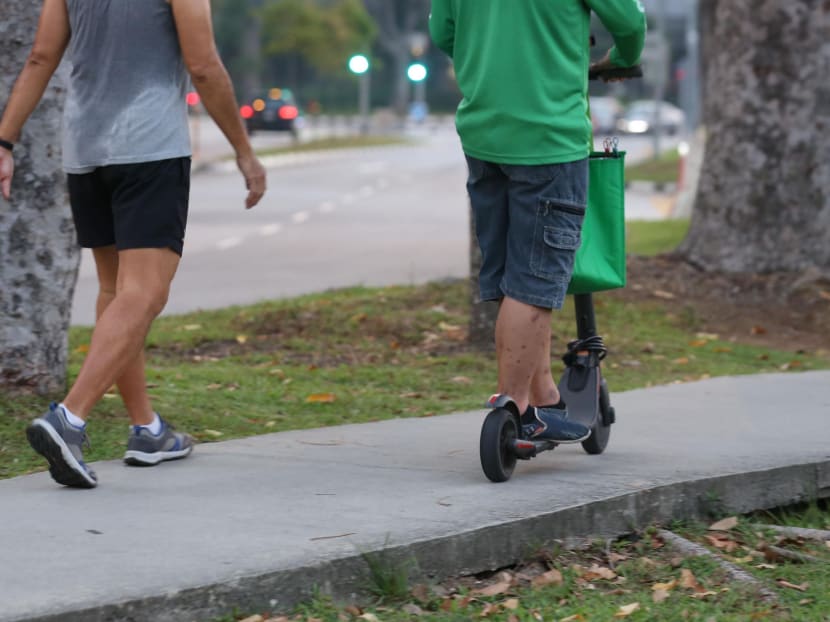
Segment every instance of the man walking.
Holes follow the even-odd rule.
[[[482,260],[479,282],[481,299],[501,301],[495,332],[498,366],[498,394],[512,396],[520,410],[525,436],[563,443],[579,442],[590,436],[590,428],[570,420],[550,368],[551,310],[561,308],[569,284],[587,202],[588,157],[592,148],[591,122],[588,113],[587,80],[589,69],[590,12],[593,8],[616,42],[597,68],[628,67],[638,64],[647,25],[640,0],[432,0],[430,31],[435,43],[451,57],[463,99],[457,111],[457,127],[469,168],[468,188]]]
[[[15,84],[0,123],[0,191],[9,199],[14,166],[12,148],[66,51],[72,66],[64,117],[63,161],[68,176],[69,196],[79,243],[93,251],[100,285],[96,325],[87,357],[67,397],[30,425],[26,432],[32,447],[48,460],[52,477],[62,485],[85,488],[97,486],[97,476],[83,461],[87,416],[111,385],[117,384],[132,423],[124,461],[131,465],[150,465],[187,456],[192,451],[191,437],[175,431],[153,411],[146,389],[143,346],[152,321],[162,311],[182,253],[189,197],[190,150],[186,103],[188,72],[205,106],[236,151],[238,165],[248,189],[245,207],[255,207],[265,192],[266,174],[253,152],[237,110],[231,84],[214,45],[209,0],[44,0],[33,48]]]

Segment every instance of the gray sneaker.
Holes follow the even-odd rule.
[[[134,466],[154,466],[163,461],[180,459],[189,455],[193,448],[193,441],[189,435],[174,431],[173,427],[160,417],[162,428],[159,435],[155,436],[146,428],[142,426],[133,426],[128,442],[127,449],[124,458],[125,463]]]
[[[55,481],[66,486],[82,488],[93,488],[97,486],[97,475],[84,463],[82,447],[89,447],[89,442],[84,428],[79,428],[69,423],[62,408],[53,402],[45,415],[33,421],[26,431],[27,437],[32,448],[47,459],[50,465],[49,472]]]

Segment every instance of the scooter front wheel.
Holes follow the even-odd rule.
[[[482,426],[480,441],[480,457],[483,470],[489,480],[498,483],[507,481],[511,476],[517,461],[517,457],[513,448],[514,443],[518,437],[518,426],[515,415],[507,408],[497,408],[488,414]]]

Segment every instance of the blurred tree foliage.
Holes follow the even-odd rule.
[[[330,74],[342,71],[348,58],[358,52],[368,53],[377,33],[375,22],[368,13],[360,0],[331,0],[327,2],[308,0],[275,0],[266,3],[261,10],[263,51],[268,56],[298,55],[311,67],[321,74]]]

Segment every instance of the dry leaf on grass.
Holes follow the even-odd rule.
[[[792,583],[784,580],[778,580],[777,583],[782,587],[783,587],[803,592],[807,591],[809,587],[809,583],[805,583],[798,585]]]
[[[511,582],[507,581],[502,581],[480,589],[473,590],[471,594],[478,596],[490,597],[500,595],[508,592],[511,588]]]
[[[562,619],[558,622],[584,622],[585,620],[584,616],[580,614],[575,614]]]
[[[364,613],[358,618],[361,619],[365,620],[368,622],[380,622],[378,617],[375,614],[371,613]]]
[[[678,585],[678,581],[675,579],[667,583],[657,583],[652,586],[652,590],[657,591],[670,591],[674,589]]]
[[[661,603],[670,597],[670,592],[665,590],[655,590],[652,595],[653,602],[657,603]]]
[[[332,403],[336,401],[336,395],[332,393],[321,393],[319,394],[313,394],[308,396],[305,401],[308,403]]]
[[[264,622],[264,617],[261,615],[252,615],[252,616],[245,618],[239,622]]]
[[[424,615],[424,612],[419,606],[412,603],[408,603],[402,607],[402,611],[407,614],[412,615],[419,616]]]
[[[502,605],[505,609],[510,610],[514,610],[518,609],[519,605],[519,600],[515,598],[512,598],[505,601]]]
[[[563,581],[563,576],[561,572],[555,568],[535,577],[534,577],[530,584],[535,588],[551,585],[560,585]]]
[[[428,585],[422,584],[418,584],[413,587],[411,591],[411,595],[418,601],[422,603],[426,603],[430,602],[431,598],[430,589]]]
[[[712,524],[708,528],[708,530],[713,531],[728,531],[737,527],[739,521],[737,517],[730,517]]]
[[[625,606],[621,606],[618,611],[614,616],[616,618],[622,618],[627,617],[631,615],[640,609],[640,602],[635,602]]]
[[[685,569],[681,569],[681,573],[680,586],[686,589],[691,589],[697,591],[703,591],[702,586],[698,582],[691,570]]]

